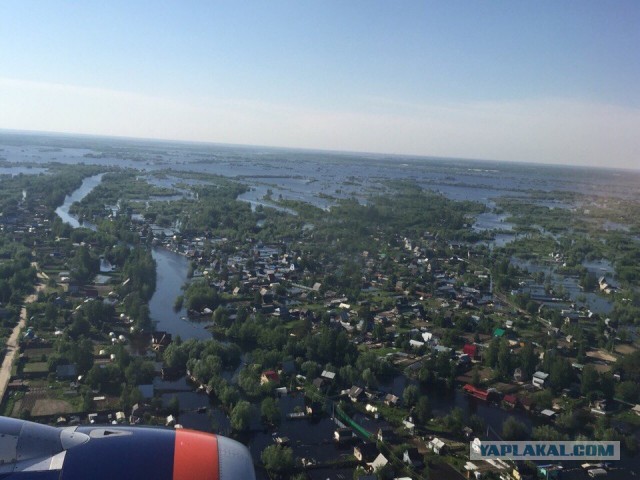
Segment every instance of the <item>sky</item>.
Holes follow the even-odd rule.
[[[636,0],[441,1],[319,0],[222,1],[208,0],[65,1],[0,0],[0,128],[225,143],[630,168],[640,168],[640,3]]]

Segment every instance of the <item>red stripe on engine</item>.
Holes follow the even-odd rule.
[[[176,429],[175,441],[173,480],[219,480],[218,442],[216,436],[192,430]]]

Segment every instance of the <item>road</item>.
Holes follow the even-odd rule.
[[[19,322],[13,330],[6,344],[6,354],[0,368],[0,403],[3,399],[11,377],[11,372],[13,363],[19,351],[19,341],[21,331],[25,328],[27,319],[27,313],[26,306],[22,306]],[[37,298],[37,293],[44,289],[44,284],[38,284],[36,287],[36,293],[25,298],[25,304],[34,302]],[[38,278],[42,281],[48,278],[44,273],[38,271]],[[33,264],[36,268],[38,266]]]

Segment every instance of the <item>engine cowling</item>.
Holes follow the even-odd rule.
[[[150,427],[92,426],[69,427],[60,429],[31,422],[4,417],[0,417],[0,478],[77,480],[81,479],[104,480],[120,479],[197,480],[222,480],[255,479],[252,459],[245,446],[229,438],[185,429],[176,430]]]

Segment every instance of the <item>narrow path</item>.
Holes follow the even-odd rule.
[[[22,307],[18,324],[14,328],[6,344],[6,353],[0,368],[0,403],[4,400],[4,396],[11,377],[11,372],[13,363],[19,351],[19,340],[21,331],[25,328],[27,319],[27,313],[26,304],[34,302],[37,298],[37,294],[44,289],[44,284],[38,284],[36,287],[36,293],[30,295],[25,298],[25,306]],[[43,274],[38,273],[38,277],[41,279]]]

